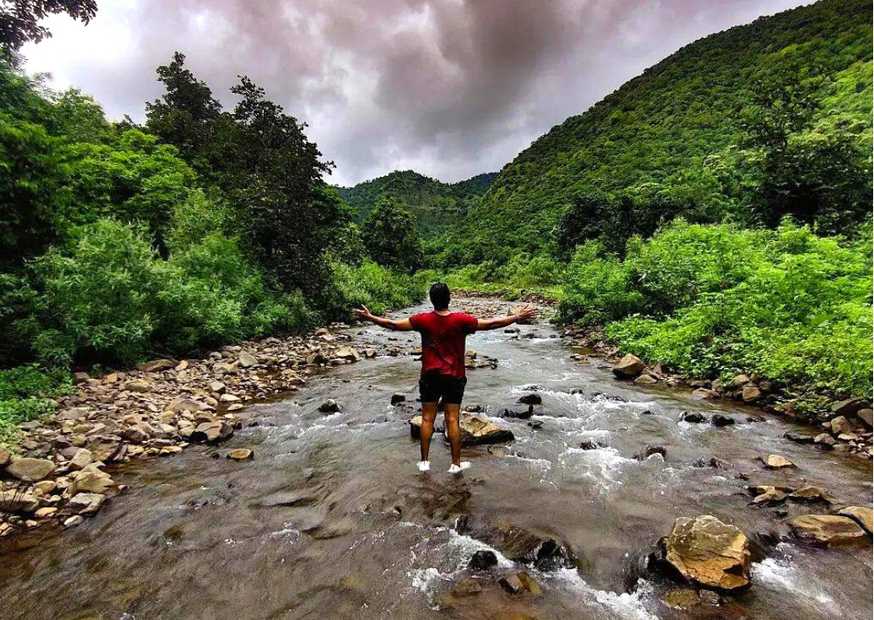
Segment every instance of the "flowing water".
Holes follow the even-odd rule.
[[[777,418],[746,422],[753,411],[688,400],[684,394],[618,383],[599,359],[579,362],[550,326],[521,326],[521,337],[500,330],[472,335],[467,346],[498,359],[498,368],[470,370],[465,403],[485,405],[488,415],[497,416],[536,384],[544,402],[532,420],[543,423],[536,431],[524,420],[502,420],[517,436],[503,451],[481,447],[464,449],[474,466],[461,477],[448,476],[449,450],[435,434],[430,475],[417,473],[418,450],[407,425],[409,411],[389,404],[391,393],[402,392],[415,404],[418,366],[413,356],[383,357],[329,370],[291,399],[252,406],[247,412],[256,422],[219,448],[193,447],[177,457],[127,465],[112,475],[132,488],[75,530],[37,534],[0,549],[0,606],[4,618],[440,618],[668,618],[691,617],[806,618],[871,618],[872,568],[870,544],[824,550],[783,542],[755,556],[752,587],[719,607],[680,612],[659,602],[670,581],[637,569],[640,559],[680,516],[712,514],[750,534],[781,527],[774,508],[752,508],[746,484],[777,481],[798,487],[803,482],[824,486],[843,503],[871,505],[871,464],[792,443],[781,436],[793,426]],[[463,575],[470,555],[488,545],[452,528],[460,514],[484,523],[507,523],[561,539],[577,555],[579,568],[545,572],[527,568],[544,589],[542,596],[509,596],[496,586],[470,597],[450,598],[446,593]],[[682,410],[718,410],[735,416],[739,423],[725,428],[676,422]],[[769,453],[783,454],[799,465],[789,472],[767,472],[754,459]],[[393,338],[416,345],[416,335],[382,332],[375,328],[351,330],[359,341]],[[256,459],[241,464],[219,457],[230,447],[253,447]],[[668,458],[633,459],[650,443],[665,446]],[[316,410],[326,397],[340,401],[343,411],[325,416]],[[694,463],[715,456],[732,463],[734,470],[718,469]],[[818,509],[786,502],[790,516]],[[582,451],[580,442],[597,439],[605,448]],[[500,554],[496,574],[513,566]],[[737,478],[738,470],[750,474],[749,483]]]

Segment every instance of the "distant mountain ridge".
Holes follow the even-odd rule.
[[[359,224],[367,217],[380,198],[385,196],[396,199],[411,211],[416,218],[420,234],[429,235],[439,232],[465,215],[488,189],[498,173],[484,173],[456,183],[445,183],[410,170],[392,172],[386,175],[348,187],[336,187],[338,193],[351,207]]]
[[[480,201],[467,214],[467,221],[447,234],[456,265],[495,260],[502,262],[521,252],[540,252],[550,245],[562,212],[579,196],[590,194],[663,195],[700,204],[722,200],[714,179],[719,173],[714,157],[728,161],[742,139],[741,119],[753,99],[756,80],[767,79],[776,66],[799,66],[802,73],[826,78],[816,97],[820,105],[815,132],[826,133],[837,124],[858,134],[859,144],[870,153],[872,96],[872,3],[868,0],[823,0],[705,37],[682,48],[628,82],[580,115],[572,116],[539,138],[502,169]]]

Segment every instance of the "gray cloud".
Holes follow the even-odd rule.
[[[633,76],[685,44],[713,32],[803,3],[798,0],[735,0],[728,2],[681,0],[322,0],[127,0],[101,3],[98,17],[87,27],[58,16],[48,21],[55,37],[24,49],[30,71],[51,71],[56,87],[76,86],[94,95],[111,117],[143,118],[144,102],[161,94],[153,71],[177,50],[184,52],[192,69],[227,106],[234,103],[228,91],[239,73],[249,75],[292,114],[309,124],[308,134],[337,166],[331,181],[348,185],[396,169],[411,168],[446,181],[498,169],[550,127],[582,111]]]

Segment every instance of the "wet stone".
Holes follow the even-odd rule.
[[[492,567],[497,565],[498,562],[496,554],[490,550],[477,550],[471,557],[468,564],[469,568],[476,570],[487,570]]]

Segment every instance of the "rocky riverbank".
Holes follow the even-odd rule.
[[[611,368],[617,379],[643,386],[663,385],[674,388],[688,388],[692,390],[692,398],[698,400],[731,400],[811,426],[816,430],[809,433],[789,431],[784,437],[796,442],[813,445],[820,449],[847,453],[857,458],[872,460],[872,404],[865,399],[857,398],[830,401],[821,396],[819,406],[812,410],[800,407],[800,399],[784,388],[755,375],[739,373],[726,382],[719,380],[696,379],[669,372],[662,364],[648,365],[632,354],[621,356],[618,349],[603,340],[597,332],[569,327],[562,333],[573,345],[589,350],[611,363]],[[725,420],[725,416],[713,416],[712,423],[718,424]],[[708,421],[702,416],[697,416],[696,421]]]
[[[361,358],[404,353],[397,345],[374,343],[351,346],[352,336],[339,332],[349,326],[337,323],[304,337],[269,338],[221,348],[200,359],[155,359],[132,370],[110,372],[99,377],[76,372],[76,392],[59,400],[56,413],[44,419],[23,424],[17,455],[0,449],[0,537],[46,525],[73,527],[100,510],[108,499],[126,490],[112,478],[113,467],[123,462],[172,456],[194,443],[218,444],[232,436],[235,430],[258,421],[248,420],[244,410],[247,404],[294,393],[306,384],[308,376],[328,367],[357,362]],[[253,457],[250,449],[227,450],[226,457],[242,461]]]

